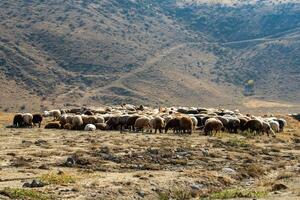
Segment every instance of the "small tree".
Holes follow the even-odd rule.
[[[251,80],[246,81],[245,85],[244,86],[244,94],[245,96],[249,96],[254,95],[255,91],[254,86],[254,80],[251,79]]]

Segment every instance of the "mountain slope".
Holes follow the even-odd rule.
[[[256,94],[262,98],[296,102],[300,101],[299,94],[293,95],[300,89],[298,72],[299,68],[297,59],[298,51],[298,4],[268,4],[261,6],[256,3],[251,4],[231,5],[210,4],[201,2],[158,0],[147,1],[143,0],[110,0],[96,1],[64,0],[42,1],[37,0],[23,1],[12,1],[0,2],[0,16],[2,20],[0,24],[0,69],[2,82],[9,82],[12,91],[24,91],[24,103],[30,102],[31,95],[36,100],[35,109],[47,107],[80,104],[94,105],[120,103],[124,102],[140,104],[144,103],[154,105],[204,105],[211,106],[224,105],[233,106],[242,104],[244,82],[254,78],[256,85]],[[16,110],[20,109],[20,103],[14,105],[8,106]],[[279,24],[267,26],[270,22]],[[237,27],[234,22],[242,22]],[[6,99],[14,99],[12,95]],[[12,80],[18,84],[11,84]],[[3,102],[2,107],[6,107]]]

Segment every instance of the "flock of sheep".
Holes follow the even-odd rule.
[[[78,108],[46,111],[42,114],[32,114],[28,113],[15,115],[13,121],[13,127],[17,128],[40,126],[44,117],[53,117],[53,121],[46,124],[45,129],[57,129],[80,130],[91,131],[98,130],[113,130],[141,132],[148,132],[157,131],[166,133],[171,130],[175,133],[186,133],[191,134],[196,130],[200,130],[206,135],[212,135],[218,132],[223,131],[231,133],[240,133],[245,131],[249,131],[256,134],[265,134],[275,136],[277,132],[282,132],[287,123],[284,119],[273,117],[260,117],[249,115],[243,115],[237,110],[233,111],[229,110],[209,108],[175,107],[154,109],[149,107],[140,106],[138,107],[128,104],[124,104],[120,106],[108,107],[97,109]]]

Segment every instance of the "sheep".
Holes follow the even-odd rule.
[[[98,123],[97,118],[96,116],[88,115],[82,115],[83,124],[85,125],[90,124],[94,124]]]
[[[59,118],[61,115],[61,111],[59,110],[53,110],[51,111],[52,113],[53,118],[54,116],[54,121],[59,119]]]
[[[194,115],[194,116],[197,120],[198,123],[197,124],[198,127],[201,127],[205,125],[202,123],[202,118],[203,120],[204,116],[203,114],[197,114],[199,115]]]
[[[91,116],[95,114],[90,110],[86,110],[82,113],[85,115]]]
[[[120,132],[122,133],[123,129],[124,125],[125,127],[130,116],[128,115],[122,115],[124,116],[120,116],[119,119]]]
[[[61,115],[61,111],[59,110],[52,110],[50,111],[44,111],[44,117],[54,116],[52,117],[54,117],[53,121],[58,120],[59,120],[59,119]]]
[[[84,131],[95,131],[96,130],[96,126],[93,124],[87,124],[84,129]]]
[[[154,130],[155,128],[155,135],[157,132],[157,128],[159,131],[159,133],[162,133],[162,129],[164,128],[165,124],[165,122],[163,118],[158,116],[150,120],[151,126]],[[151,131],[152,133],[152,128]]]
[[[72,128],[76,130],[78,130],[82,129],[83,123],[82,117],[79,115],[75,115],[72,119]]]
[[[269,125],[270,123],[271,128],[275,133],[279,133],[280,131],[280,126],[278,122],[279,121],[272,120],[270,122],[269,120]]]
[[[66,125],[65,123],[63,127],[62,125],[62,128],[68,130],[72,130],[72,124],[68,123],[66,123]]]
[[[268,122],[264,121],[262,121],[263,129],[262,133],[263,131],[263,133],[267,133],[268,137],[271,133],[272,136],[275,136],[275,134],[273,130],[271,128],[270,124]]]
[[[224,130],[227,129],[228,132],[228,127],[229,119],[223,116],[217,116],[216,118],[222,122]]]
[[[226,127],[230,134],[231,133],[238,133],[238,129],[240,129],[240,120],[238,118],[232,117],[227,117],[228,121],[227,127]]]
[[[180,118],[180,128],[183,133],[187,132],[186,131],[190,134],[194,133],[193,132],[193,122],[191,118],[189,117],[183,116],[185,117]]]
[[[166,115],[168,116],[164,116],[165,124],[167,124],[172,118],[173,120],[173,116],[171,115]]]
[[[280,131],[281,132],[283,132],[284,128],[287,124],[286,120],[282,118],[277,119],[274,121],[277,121],[279,123]]]
[[[130,116],[127,120],[127,121],[126,125],[129,130],[130,131],[134,131],[134,127],[135,121],[141,116],[137,115],[134,115]]]
[[[240,125],[239,129],[241,129],[241,127],[243,127],[249,119],[246,117],[240,116],[242,117],[238,117],[238,118],[240,121]]]
[[[140,131],[144,132],[145,127],[146,129],[150,129],[151,127],[150,123],[150,119],[147,117],[143,116],[143,117],[138,118],[135,122],[134,126],[136,131],[142,130]]]
[[[107,130],[107,126],[106,123],[97,123],[95,124],[96,128],[96,129],[101,130]]]
[[[165,129],[165,133],[167,133],[169,129],[173,129],[173,133],[176,132],[178,132],[180,129],[180,119],[181,118],[177,117],[172,119],[166,124]]]
[[[211,116],[205,115],[207,116],[202,117],[201,121],[201,125],[203,125],[204,126],[206,122],[206,120],[210,119],[211,118],[215,116]]]
[[[107,125],[108,130],[117,130],[119,125],[119,116],[110,116],[106,123]]]
[[[24,113],[26,114],[22,114],[24,122],[24,126],[27,127],[33,127],[33,122],[32,124],[33,116],[31,113]]]
[[[59,119],[59,124],[60,122],[61,127],[65,127],[63,126],[68,123],[68,121],[67,123],[67,119],[68,115],[66,114],[62,114],[64,115],[61,115]],[[69,122],[70,125],[72,123],[70,122]]]
[[[51,122],[45,125],[45,129],[60,129],[61,126],[60,125],[58,122]]]
[[[16,128],[20,128],[24,126],[24,120],[22,114],[16,114],[14,117],[13,122],[13,126]]]
[[[211,119],[207,119],[205,123],[204,129],[204,133],[205,135],[212,134],[213,134],[213,131],[217,132],[216,133],[222,130],[223,126],[222,122],[219,119],[215,118],[209,118]]]
[[[95,118],[96,116],[97,123],[105,123],[105,121],[104,117],[100,115],[96,115]]]
[[[191,116],[190,119],[192,120],[193,124],[193,130],[196,130],[197,124],[198,126],[198,121],[196,117],[195,116]]]
[[[248,121],[247,121],[241,129],[243,131],[249,130],[249,131],[253,133],[254,132],[256,132],[256,134],[262,133],[263,129],[263,125],[261,121],[257,119],[252,119]]]
[[[73,118],[75,115],[67,115],[66,118],[66,123],[72,124]]]
[[[38,124],[39,128],[41,127],[41,123],[43,119],[42,115],[40,114],[34,114],[33,117],[32,122],[34,126],[37,124]]]
[[[79,114],[81,113],[81,108],[74,108],[70,109],[68,113]]]
[[[60,109],[61,115],[66,114],[67,114],[68,110],[66,109]]]

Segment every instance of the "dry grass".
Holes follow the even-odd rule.
[[[41,181],[47,184],[63,185],[67,185],[71,183],[75,183],[75,178],[73,176],[63,173],[56,173],[52,172],[41,176]]]
[[[192,198],[192,193],[190,189],[188,188],[173,188],[163,192],[158,192],[158,200],[168,200],[172,199],[177,200],[188,200]]]
[[[261,198],[266,196],[267,194],[267,192],[265,191],[247,190],[241,189],[237,188],[239,189],[227,189],[217,192],[210,194],[208,198],[206,198],[210,200],[217,199],[226,199],[243,198]]]
[[[7,125],[13,124],[12,123],[14,115],[14,113],[10,113],[0,112],[0,128],[2,128],[6,126]]]
[[[265,167],[259,164],[252,164],[250,165],[245,168],[245,172],[250,176],[254,178],[256,178],[260,177],[264,175],[266,171]]]
[[[32,200],[46,200],[57,199],[55,198],[47,195],[37,190],[31,189],[10,188],[7,187],[0,191],[0,193],[1,195],[6,196],[12,199]]]

